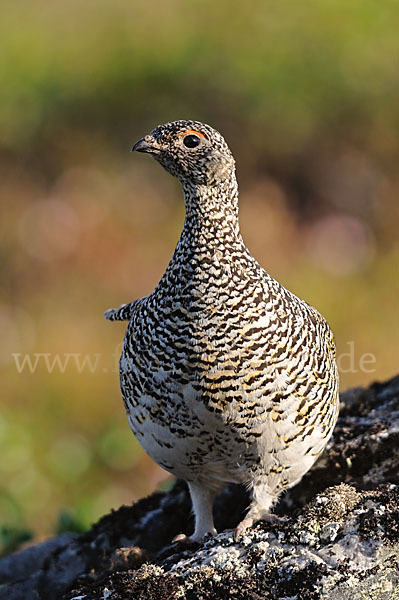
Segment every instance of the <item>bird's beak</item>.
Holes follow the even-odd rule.
[[[156,147],[156,143],[154,139],[152,137],[150,140],[148,135],[145,139],[144,137],[134,144],[131,150],[132,152],[135,151],[146,153],[154,154],[158,154],[160,152],[160,148]]]

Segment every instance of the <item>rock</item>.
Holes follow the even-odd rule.
[[[105,516],[87,534],[69,539],[53,551],[32,570],[32,596],[26,595],[26,582],[11,576],[0,590],[0,599],[41,598],[48,600],[125,600],[201,599],[264,600],[272,599],[299,600],[365,600],[390,600],[399,596],[399,376],[387,382],[374,384],[368,389],[355,389],[342,394],[341,412],[333,438],[322,457],[298,485],[287,493],[276,509],[282,518],[276,523],[260,523],[234,543],[231,529],[238,523],[248,501],[245,491],[239,486],[231,486],[218,497],[215,506],[216,526],[222,533],[197,545],[170,544],[170,540],[183,528],[185,533],[191,533],[193,526],[188,490],[183,482],[178,482],[170,492],[156,493],[130,507],[124,507]],[[13,573],[12,562],[22,560],[23,551],[0,561],[0,573],[4,572],[4,560]]]
[[[13,553],[0,560],[0,600],[18,600],[22,599],[39,598],[34,593],[37,588],[42,571],[47,560],[59,550],[70,546],[77,536],[73,534],[63,534],[46,541],[29,547],[25,550]]]

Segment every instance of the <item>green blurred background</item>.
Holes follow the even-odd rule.
[[[120,397],[116,361],[125,326],[104,321],[103,311],[149,293],[160,277],[174,249],[185,214],[179,185],[148,157],[128,153],[132,144],[159,123],[187,117],[208,122],[224,134],[236,156],[241,193],[241,221],[244,238],[257,259],[284,285],[324,313],[336,335],[341,371],[341,389],[389,377],[397,371],[398,307],[398,187],[399,13],[397,1],[335,0],[276,2],[113,0],[53,2],[5,1],[0,22],[0,163],[1,240],[0,355],[2,379],[0,417],[0,522],[4,546],[16,531],[30,529],[39,537],[70,527],[86,527],[105,512],[147,494],[168,477],[140,449],[128,427]],[[27,354],[33,367],[21,364]]]

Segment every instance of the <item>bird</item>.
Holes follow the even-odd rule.
[[[104,316],[111,321],[128,321],[120,359],[120,386],[129,424],[138,441],[153,460],[164,469],[188,484],[195,521],[194,533],[186,539],[196,542],[216,533],[212,511],[214,497],[231,483],[243,484],[249,492],[251,500],[245,515],[235,529],[234,536],[237,540],[258,521],[275,519],[272,510],[282,492],[298,483],[323,451],[332,434],[338,415],[338,377],[334,337],[328,323],[317,310],[286,289],[264,270],[246,247],[240,231],[238,213],[238,190],[234,158],[223,136],[212,127],[199,121],[179,120],[160,125],[133,146],[132,151],[149,154],[181,183],[185,204],[185,220],[175,251],[160,281],[149,295],[107,311]]]

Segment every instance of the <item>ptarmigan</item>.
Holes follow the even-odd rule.
[[[284,288],[261,267],[247,249],[240,234],[238,216],[238,193],[234,159],[223,137],[210,126],[196,121],[182,120],[160,125],[133,146],[133,150],[150,154],[182,184],[186,208],[184,227],[172,258],[161,280],[150,295],[106,313],[108,320],[129,320],[120,361],[121,390],[130,426],[143,448],[160,466],[188,483],[195,517],[195,530],[190,539],[198,541],[207,533],[215,534],[212,510],[214,496],[230,482],[242,483],[251,491],[252,499],[244,520],[236,527],[236,537],[258,520],[270,518],[270,509],[282,491],[298,482],[324,449],[332,433],[338,414],[338,378],[333,335],[326,321],[316,310]]]

